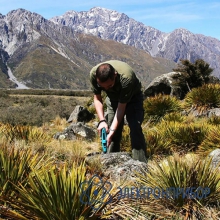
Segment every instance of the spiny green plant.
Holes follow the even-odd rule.
[[[158,129],[155,125],[155,127],[149,129],[145,129],[144,132],[145,139],[146,141],[147,149],[147,153],[148,157],[150,157],[158,155],[167,154],[171,153],[171,151],[169,147],[172,141],[167,139],[165,140],[164,141],[163,130]]]
[[[147,145],[147,151],[149,156],[154,156],[159,154],[161,155],[171,154],[175,152],[184,153],[191,151],[197,151],[198,147],[202,142],[205,138],[205,136],[208,131],[210,127],[207,123],[197,123],[193,121],[188,122],[187,120],[183,122],[179,121],[166,120],[162,119],[162,120],[152,127],[148,129],[144,129],[144,133]]]
[[[207,119],[207,123],[214,125],[220,125],[220,116],[213,115]]]
[[[10,142],[17,140],[24,140],[26,143],[31,142],[41,142],[42,144],[46,144],[52,139],[40,128],[39,128],[31,126],[16,125],[14,126],[10,124],[5,124],[7,125],[3,125],[1,129],[1,133],[5,136],[6,140]]]
[[[130,135],[130,131],[129,127],[125,125],[123,128],[122,134],[121,145],[120,143],[121,151],[130,152],[131,152],[131,148]]]
[[[104,183],[99,179],[92,178],[88,180],[86,177],[86,168],[84,162],[79,166],[73,163],[70,169],[65,165],[57,169],[52,167],[48,170],[44,169],[40,172],[36,172],[28,178],[29,182],[29,186],[24,186],[21,184],[17,187],[18,193],[14,197],[8,198],[8,202],[12,208],[22,215],[23,219],[62,220],[90,220],[99,219],[104,209],[111,198],[110,194],[112,189],[109,187],[109,193],[106,193],[107,188]],[[7,216],[13,216],[14,214],[9,210],[3,214]]]
[[[164,121],[159,124],[157,128],[161,131],[163,138],[164,142],[169,142],[170,144],[169,148],[170,147],[172,152],[179,152],[181,151],[186,152],[191,151],[195,151],[204,139],[208,129],[209,128],[206,123],[202,124],[203,123],[197,123],[199,124],[192,122],[193,123],[188,123],[170,122]]]
[[[192,106],[196,108],[198,109],[196,110],[204,110],[212,108],[218,108],[220,105],[220,84],[205,84],[200,87],[196,88],[194,88],[188,93],[187,94],[184,100],[184,107],[187,108],[191,108]]]
[[[173,112],[169,113],[165,115],[164,116],[162,119],[162,121],[172,121],[179,122],[183,122],[189,119],[188,118],[188,117],[183,115],[179,112]]]
[[[210,126],[210,128],[207,133],[204,139],[200,145],[199,144],[198,150],[197,152],[202,155],[205,156],[206,156],[212,151],[218,148],[220,148],[220,127],[219,125],[217,126]]]
[[[144,115],[145,121],[146,121],[152,118],[156,121],[162,118],[162,117],[168,113],[178,111],[181,109],[181,105],[179,100],[175,97],[174,97],[167,95],[159,94],[153,97],[150,97],[144,100],[144,107],[145,117]]]
[[[19,149],[13,146],[6,145],[2,145],[0,148],[0,165],[1,169],[0,176],[0,197],[5,196],[10,196],[13,192],[15,189],[14,185],[18,185],[16,184],[21,183],[26,186],[28,176],[29,176],[32,171],[32,169],[39,170],[37,169],[41,169],[42,166],[48,167],[52,162],[52,160],[51,160],[44,155],[39,156],[38,154],[33,154],[31,150],[32,149]]]
[[[194,198],[189,198],[189,196],[184,196],[181,193],[177,196],[163,196],[160,193],[160,199],[156,199],[152,194],[151,198],[152,204],[146,201],[147,206],[146,210],[148,210],[150,205],[151,209],[155,211],[155,206],[164,206],[164,209],[159,210],[160,217],[164,216],[164,211],[165,207],[170,210],[174,212],[183,213],[189,217],[195,216],[204,217],[202,210],[204,206],[214,207],[218,202],[220,198],[220,183],[219,185],[220,178],[218,168],[214,169],[211,165],[211,158],[205,158],[204,161],[192,156],[188,157],[181,157],[177,155],[169,157],[163,161],[153,161],[149,165],[149,169],[138,175],[138,179],[137,180],[142,186],[149,187],[153,189],[158,188],[156,189],[164,190],[172,188],[179,189],[185,189],[194,187],[196,194],[200,187],[207,188],[211,189],[209,194],[207,190],[207,195]],[[143,206],[142,209],[145,209]]]

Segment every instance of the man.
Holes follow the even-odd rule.
[[[94,94],[94,105],[99,118],[98,129],[99,134],[102,128],[106,128],[107,134],[108,132],[107,139],[108,153],[113,152],[120,152],[120,143],[122,135],[122,131],[124,123],[124,117],[126,114],[126,119],[128,123],[130,130],[130,134],[132,149],[132,158],[143,162],[147,162],[146,155],[146,146],[145,139],[143,134],[141,125],[143,121],[144,112],[143,109],[143,98],[142,87],[140,82],[136,76],[134,72],[130,66],[124,62],[116,60],[111,60],[99,64],[92,68],[90,72],[90,81],[92,85],[92,90]],[[107,122],[104,116],[103,103],[101,95],[102,90],[106,92],[107,96],[106,101],[108,118],[107,116]]]

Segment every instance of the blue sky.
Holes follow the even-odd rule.
[[[9,11],[21,8],[37,13],[48,19],[54,16],[58,16],[63,14],[67,11],[73,10],[78,12],[83,11],[87,11],[97,6],[117,11],[120,13],[124,13],[137,21],[141,22],[147,26],[150,26],[167,33],[179,28],[184,28],[195,34],[202,34],[206,36],[210,36],[220,40],[220,0],[190,0],[192,1],[186,0],[110,0],[106,1],[96,0],[39,0],[0,0],[0,14],[6,15]]]

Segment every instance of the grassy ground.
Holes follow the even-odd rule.
[[[13,94],[1,93],[0,114],[0,121],[4,123],[26,125],[41,126],[45,123],[49,122],[53,120],[58,116],[62,118],[68,119],[68,118],[74,109],[76,105],[85,105],[91,97],[87,96],[78,96],[56,95],[58,94],[53,95],[43,94],[42,95],[36,94]]]
[[[160,95],[146,99],[144,103],[145,113],[145,119],[143,125],[143,130],[147,144],[147,153],[149,157],[149,170],[143,173],[132,184],[136,186],[144,186],[154,188],[158,187],[165,189],[172,187],[180,188],[193,187],[197,188],[201,186],[210,188],[210,195],[204,199],[183,198],[183,196],[166,199],[141,199],[123,198],[118,201],[117,196],[119,192],[117,186],[112,187],[111,194],[114,200],[109,204],[105,202],[109,199],[106,193],[103,198],[102,188],[88,187],[91,191],[82,198],[79,184],[83,182],[88,184],[88,174],[98,174],[102,176],[101,165],[98,161],[90,166],[83,164],[87,153],[101,151],[100,141],[99,137],[89,142],[79,137],[73,141],[53,139],[53,135],[57,132],[62,131],[69,125],[66,120],[77,104],[85,106],[87,102],[91,101],[91,97],[84,97],[48,95],[23,95],[7,94],[1,96],[0,117],[0,166],[3,170],[0,174],[0,200],[1,204],[0,215],[13,219],[42,219],[46,220],[57,219],[61,220],[78,219],[125,219],[129,220],[164,219],[215,219],[220,219],[220,209],[219,205],[220,195],[220,179],[219,170],[211,168],[211,160],[206,157],[213,149],[220,148],[220,117],[196,117],[191,114],[180,114],[183,110],[187,112],[193,103],[201,110],[204,103],[197,99],[205,100],[202,95],[198,95],[199,89],[186,96],[186,100],[180,101],[173,97]],[[123,132],[123,140],[122,151],[131,151],[129,135],[129,129],[126,125]],[[219,103],[214,101],[219,99],[219,92],[213,94],[208,87],[204,94],[207,98],[208,90],[212,94],[207,102],[219,108]],[[98,210],[91,209],[91,205],[97,206],[101,204]],[[131,183],[125,183],[125,187],[132,187]],[[93,203],[88,203],[88,198]],[[214,90],[220,91],[218,87]],[[98,196],[93,198],[94,194]]]

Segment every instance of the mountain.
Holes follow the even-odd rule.
[[[179,59],[186,58],[192,61],[196,59],[201,58],[210,64],[212,68],[215,68],[214,74],[219,77],[219,60],[220,42],[216,39],[199,35],[195,35],[186,30],[178,29],[171,33],[167,34],[136,21],[123,14],[103,8],[98,7],[86,12],[77,12],[71,11],[66,13],[62,16],[55,17],[49,20],[45,19],[41,15],[22,9],[12,10],[6,15],[0,15],[0,52],[1,56],[0,63],[0,87],[6,88],[15,87],[8,79],[7,66],[11,70],[18,81],[22,82],[30,88],[47,89],[45,88],[58,89],[90,89],[89,76],[89,72],[92,67],[98,63],[106,60],[117,59],[124,61],[131,65],[141,80],[145,87],[156,77],[162,74],[172,71]]]
[[[129,63],[135,70],[145,86],[150,83],[151,80],[157,76],[170,71],[176,66],[174,62],[161,58],[153,58],[143,50],[111,40],[105,40],[89,35],[83,33],[79,33],[73,28],[55,23],[44,18],[40,15],[23,9],[17,9],[9,12],[6,16],[0,14],[0,48],[5,54],[5,58],[3,64],[5,68],[6,64],[11,70],[16,79],[25,84],[30,88],[37,88],[41,89],[45,88],[60,89],[90,89],[89,76],[90,69],[95,65],[100,62],[111,59],[118,59]],[[3,72],[0,72],[0,81],[3,82]],[[1,83],[0,86],[7,87],[5,83]]]
[[[194,34],[185,29],[177,29],[170,33],[164,33],[152,27],[143,24],[130,18],[126,15],[115,11],[97,7],[95,7],[88,11],[79,12],[71,11],[66,12],[64,15],[55,17],[50,20],[56,23],[71,27],[76,31],[87,34],[99,37],[99,38],[109,40],[109,39],[141,49],[145,51],[154,57],[160,57],[177,62],[181,59],[187,59],[193,62],[198,59],[202,59],[208,63],[214,68],[213,75],[220,77],[220,41],[214,38],[205,36],[200,34]]]

